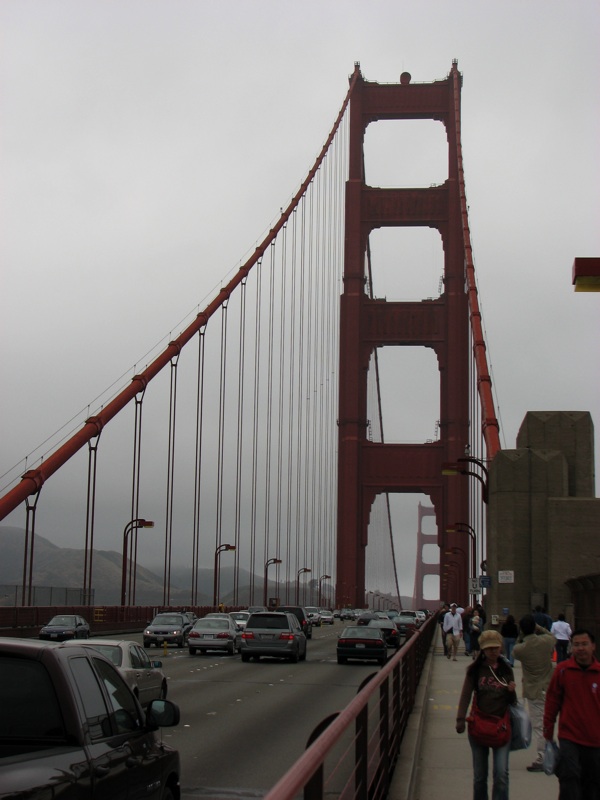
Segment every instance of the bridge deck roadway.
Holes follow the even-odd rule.
[[[403,740],[401,756],[395,770],[388,800],[429,800],[439,798],[467,800],[472,797],[472,770],[471,753],[466,733],[459,735],[455,732],[456,711],[466,668],[470,662],[462,645],[457,663],[445,658],[438,630],[419,687],[417,699]],[[510,800],[547,800],[558,796],[558,782],[555,776],[547,776],[543,773],[530,773],[525,769],[535,758],[534,744],[527,750],[510,753]],[[522,697],[521,686],[522,674],[519,662],[514,662],[518,697]],[[491,760],[490,756],[489,796],[491,797]]]

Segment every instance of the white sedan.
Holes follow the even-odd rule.
[[[145,708],[153,699],[165,699],[167,695],[167,679],[162,670],[162,662],[157,660],[150,660],[144,649],[137,643],[126,640],[113,640],[96,638],[89,640],[71,640],[65,644],[76,646],[82,646],[95,649],[103,655],[115,665],[138,699],[141,705]]]

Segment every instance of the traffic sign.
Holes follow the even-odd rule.
[[[474,594],[479,592],[481,588],[480,579],[476,577],[469,579],[469,593]]]
[[[483,575],[479,577],[479,579],[481,588],[487,588],[491,587],[492,583],[492,581],[491,576]]]

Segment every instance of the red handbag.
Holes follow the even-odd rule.
[[[495,748],[501,747],[507,744],[511,738],[510,714],[508,707],[503,717],[499,717],[483,713],[479,710],[476,699],[476,691],[473,695],[473,699],[470,711],[470,715],[466,718],[469,736],[479,745]]]

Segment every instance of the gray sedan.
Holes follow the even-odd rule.
[[[231,655],[240,651],[241,631],[229,616],[210,616],[197,620],[188,635],[188,649],[191,656],[197,652],[202,653],[210,651],[224,651]]]

